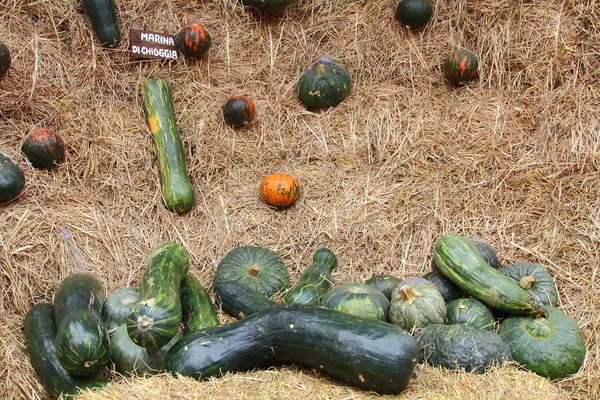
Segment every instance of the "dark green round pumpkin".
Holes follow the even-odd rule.
[[[464,297],[464,291],[456,285],[449,279],[436,267],[436,268],[423,276],[423,277],[434,284],[437,288],[442,296],[445,302],[448,303],[454,300],[459,298]]]
[[[37,168],[48,168],[58,163],[64,159],[65,151],[65,146],[63,141],[57,133],[51,130],[42,128],[43,129],[38,129],[28,134],[22,144],[21,149],[32,165]]]
[[[494,316],[487,306],[474,298],[460,298],[452,301],[447,304],[446,324],[465,324],[478,329],[482,329],[490,331],[494,331],[494,326],[495,320]]]
[[[222,109],[224,119],[227,125],[237,128],[242,127],[250,123],[255,118],[255,107],[252,99],[246,96],[240,96],[236,95],[229,98],[223,106]]]
[[[552,277],[542,265],[528,262],[517,262],[503,267],[498,271],[518,282],[520,287],[526,290],[534,299],[537,304],[556,306],[558,295],[555,282]]]
[[[0,42],[0,76],[4,75],[8,70],[10,68],[11,62],[11,56],[8,48],[5,44]]]
[[[333,309],[362,317],[388,321],[390,302],[383,292],[369,284],[352,283],[339,286],[332,289],[324,295],[321,301],[321,305],[326,308]]]
[[[409,26],[412,29],[417,29],[427,24],[431,18],[433,10],[432,4],[430,0],[400,0],[397,5],[395,17],[403,25]]]
[[[7,156],[1,153],[0,154],[0,204],[20,194],[25,185],[25,176],[23,170]]]
[[[303,74],[300,79],[298,85],[298,96],[301,102],[309,109],[319,109],[334,106],[342,102],[349,95],[352,85],[352,80],[346,69],[342,65],[327,57],[323,56],[316,59]]]
[[[277,12],[282,11],[291,4],[292,0],[242,0],[243,6],[251,7],[257,9],[261,11],[273,12]]]
[[[576,373],[584,363],[586,352],[585,344],[582,333],[576,322],[561,310],[551,306],[545,306],[546,316],[533,317],[529,316],[508,316],[500,324],[498,333],[510,349],[513,359],[527,369],[541,376],[552,379],[560,379]]]
[[[194,58],[200,58],[206,53],[207,53],[212,43],[212,37],[202,25],[193,24],[182,28],[176,33],[174,40],[176,46],[180,52],[186,56]]]
[[[379,275],[374,275],[364,283],[369,284],[380,290],[385,294],[387,298],[391,300],[392,295],[392,291],[402,280],[392,275],[382,274],[377,274]]]
[[[445,302],[441,294],[435,285],[431,282],[422,278],[409,278],[398,285],[392,292],[392,296],[389,317],[391,323],[402,328],[406,331],[417,331],[431,324],[443,324],[445,320],[447,311]]]
[[[139,301],[139,289],[132,287],[125,287],[107,296],[102,307],[102,322],[104,326],[108,331],[112,331],[121,325],[126,323],[127,318],[132,311],[134,307]]]
[[[449,54],[446,59],[443,66],[444,73],[447,79],[454,84],[461,85],[470,82],[477,78],[478,74],[478,58],[474,53],[466,49],[456,49]]]
[[[287,289],[290,285],[289,274],[285,265],[277,253],[269,249],[258,246],[246,246],[235,248],[228,252],[219,264],[215,273],[213,280],[213,288],[221,284],[221,283],[236,282],[269,297],[278,292]]]

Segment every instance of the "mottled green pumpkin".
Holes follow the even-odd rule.
[[[388,321],[390,302],[386,296],[378,289],[368,284],[353,283],[355,284],[347,284],[336,287],[332,289],[323,296],[321,303],[322,307],[333,309],[362,317]]]
[[[181,53],[188,57],[199,58],[208,52],[212,42],[212,38],[203,25],[193,24],[182,28],[177,32],[174,39],[175,45]]]
[[[46,168],[51,167],[62,161],[65,155],[65,146],[61,137],[55,131],[48,129],[42,128],[33,131],[27,135],[22,144],[21,149],[31,164],[37,168]]]
[[[23,170],[7,156],[1,153],[0,154],[0,203],[4,202],[19,195],[25,186],[25,176]]]
[[[502,267],[499,271],[519,283],[519,286],[528,292],[534,299],[537,304],[556,306],[558,295],[555,282],[552,277],[542,265],[528,262],[517,262]]]
[[[352,80],[347,70],[341,65],[328,57],[322,56],[315,60],[302,75],[299,81],[297,90],[299,99],[308,109],[318,109],[325,108],[337,105],[343,101],[349,94],[352,86]]]
[[[5,44],[0,42],[0,76],[4,75],[7,72],[10,67],[12,61],[9,49],[8,48]]]
[[[240,96],[236,95],[229,98],[223,106],[222,109],[223,117],[226,124],[236,128],[242,127],[250,123],[255,118],[255,107],[252,99],[246,96]]]
[[[391,300],[392,294],[393,289],[401,282],[401,279],[391,275],[383,274],[377,274],[379,275],[374,275],[365,282],[366,283],[371,285],[380,290]]]
[[[400,0],[397,5],[395,17],[403,25],[408,26],[412,29],[417,29],[427,24],[431,18],[433,10],[432,4],[430,0]]]
[[[444,73],[447,79],[451,82],[458,85],[462,85],[476,79],[478,75],[478,58],[474,53],[466,49],[456,49],[449,54],[446,59],[443,66]]]
[[[445,302],[441,294],[435,285],[429,281],[422,278],[411,278],[402,282],[393,290],[392,295],[389,317],[391,323],[402,328],[406,331],[417,331],[431,324],[443,324],[445,320],[447,311]]]
[[[446,324],[465,324],[478,329],[482,329],[490,331],[494,331],[495,318],[491,311],[482,303],[476,299],[472,298],[460,298],[452,301],[447,304]]]

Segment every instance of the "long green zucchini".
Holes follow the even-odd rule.
[[[539,306],[535,304],[534,299],[514,281],[489,265],[480,252],[470,240],[457,234],[447,234],[440,238],[434,245],[434,261],[443,274],[458,286],[485,304],[492,308],[511,314],[534,315],[542,311]]]
[[[156,153],[159,166],[162,195],[166,206],[169,210],[181,214],[189,211],[195,205],[195,196],[194,189],[188,177],[184,149],[176,125],[170,88],[167,82],[159,77],[146,80],[142,85],[141,91],[143,106],[150,131],[155,142]]]
[[[84,7],[85,11],[89,18],[93,29],[98,39],[103,46],[110,48],[114,48],[119,46],[121,38],[117,22],[115,10],[115,5],[113,0],[83,0]]]
[[[225,281],[215,285],[214,288],[217,300],[223,310],[224,311],[235,318],[241,319],[258,312],[278,304],[277,302],[269,299],[266,295],[241,284],[235,281]]]

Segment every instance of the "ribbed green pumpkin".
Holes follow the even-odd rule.
[[[244,246],[231,249],[220,262],[215,273],[213,280],[213,285],[217,286],[222,283],[229,282],[236,282],[269,297],[280,291],[287,289],[290,284],[289,274],[285,265],[277,253],[269,249],[258,246]]]
[[[426,279],[433,283],[437,288],[444,299],[445,302],[448,303],[456,299],[460,298],[464,296],[464,291],[456,285],[450,280],[437,268],[431,271],[422,277]]]
[[[0,203],[7,201],[21,193],[25,185],[25,176],[23,170],[7,156],[1,153],[0,154]]]
[[[544,306],[548,316],[536,318],[528,316],[509,316],[501,322],[498,333],[510,349],[513,359],[529,370],[541,376],[552,379],[560,379],[576,373],[584,363],[586,351],[585,344],[582,333],[576,322],[561,310],[551,306]]]
[[[490,331],[494,331],[495,318],[489,309],[481,302],[473,298],[461,298],[452,301],[447,304],[447,308],[446,323],[450,325],[453,324],[465,324],[478,329],[482,329]]]
[[[302,273],[297,282],[285,295],[283,299],[285,303],[318,304],[321,302],[321,298],[333,287],[332,274],[333,269],[337,266],[337,258],[330,249],[323,248],[318,250],[313,256],[313,264]]]
[[[352,80],[348,72],[342,65],[327,57],[323,56],[315,60],[302,75],[299,81],[297,90],[300,101],[309,109],[318,109],[330,107],[337,105],[343,101],[349,94],[352,86]]]
[[[446,316],[446,305],[440,292],[434,284],[422,278],[411,278],[400,283],[392,293],[391,303],[389,317],[391,323],[407,331],[417,331],[431,324],[443,324]]]
[[[126,323],[127,318],[135,305],[139,302],[139,289],[132,287],[125,287],[107,296],[102,307],[102,321],[105,327],[109,332]]]
[[[374,275],[364,283],[369,284],[380,290],[391,300],[392,291],[402,280],[392,275],[382,274],[377,274],[379,275]]]
[[[187,275],[189,268],[189,255],[183,246],[171,242],[167,242],[158,247],[150,254],[149,261],[139,287],[140,299],[127,318],[127,330],[134,343],[148,349],[157,349],[167,344],[177,333],[182,320],[182,310],[180,288],[182,279]]]
[[[199,280],[195,277],[191,275],[186,275],[181,282],[181,299],[183,310],[183,319],[185,330],[185,336],[209,327],[220,325],[220,321],[218,319],[209,294]]]
[[[518,282],[519,286],[525,290],[533,297],[535,302],[540,305],[547,305],[556,306],[558,295],[555,282],[552,277],[542,265],[528,262],[517,262],[513,264],[506,265],[498,271]]]
[[[162,195],[167,209],[180,214],[190,211],[195,203],[195,196],[194,189],[187,174],[187,169],[184,149],[177,128],[170,88],[167,82],[159,77],[146,80],[142,85],[141,93],[148,126],[154,140],[159,169]]]
[[[358,283],[354,284],[347,284],[336,287],[325,294],[322,299],[321,305],[326,308],[333,309],[362,317],[388,321],[389,315],[390,302],[383,292],[376,288],[368,284],[363,284]]]

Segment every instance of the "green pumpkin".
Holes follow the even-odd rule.
[[[317,250],[313,255],[313,264],[321,264],[325,266],[328,270],[333,271],[336,267],[338,263],[337,257],[329,248],[324,247]]]
[[[390,303],[387,297],[378,289],[368,284],[355,283],[342,285],[332,289],[323,296],[321,303],[323,307],[336,310],[363,317],[387,321],[389,313]]]
[[[466,49],[456,49],[449,54],[443,65],[443,70],[446,77],[449,81],[457,85],[463,85],[477,78],[478,74],[478,58],[474,53]]]
[[[465,324],[478,329],[482,329],[490,331],[494,331],[495,318],[491,311],[482,303],[476,299],[472,298],[460,298],[452,301],[447,304],[447,308],[446,323],[450,325],[453,324]]]
[[[422,277],[435,284],[437,288],[444,299],[445,302],[448,303],[456,299],[464,297],[464,291],[456,285],[449,279],[437,268]]]
[[[513,359],[529,370],[541,376],[552,379],[560,379],[576,373],[584,363],[586,351],[585,344],[582,333],[575,321],[559,309],[551,306],[545,306],[546,316],[541,316],[537,318],[529,316],[509,316],[501,322],[498,333],[510,349]]]
[[[527,291],[534,299],[537,304],[544,305],[556,306],[558,295],[555,282],[552,277],[542,265],[528,262],[515,262],[517,263],[507,265],[501,268],[500,272],[518,282],[520,287]]]
[[[139,302],[139,289],[132,287],[126,287],[115,292],[106,297],[102,309],[102,321],[105,328],[109,331],[113,330],[125,323],[134,306]]]
[[[412,29],[417,29],[427,24],[431,18],[433,9],[432,5],[430,0],[400,0],[397,5],[395,17],[403,25],[409,26]]]
[[[8,157],[1,153],[0,154],[0,203],[4,202],[19,195],[25,186],[25,176],[23,170]]]
[[[365,283],[371,285],[380,290],[391,300],[392,294],[393,289],[401,283],[401,279],[391,275],[379,274],[380,275],[375,275],[368,279]]]
[[[218,265],[213,281],[213,286],[217,286],[222,283],[231,282],[236,282],[269,297],[280,291],[287,289],[290,285],[289,274],[285,265],[277,253],[269,249],[257,246],[236,247],[228,252]]]
[[[445,302],[440,292],[434,284],[422,278],[410,278],[400,283],[393,291],[389,315],[391,323],[402,328],[406,331],[417,331],[431,324],[443,324],[445,320],[447,311]]]
[[[352,80],[347,70],[342,65],[327,57],[323,56],[316,59],[303,74],[299,81],[297,90],[299,99],[308,109],[317,109],[331,107],[339,104],[347,97],[350,92],[352,85]]]
[[[5,44],[0,42],[0,76],[5,75],[9,68],[10,68],[11,62],[11,57],[10,52],[8,48]]]

